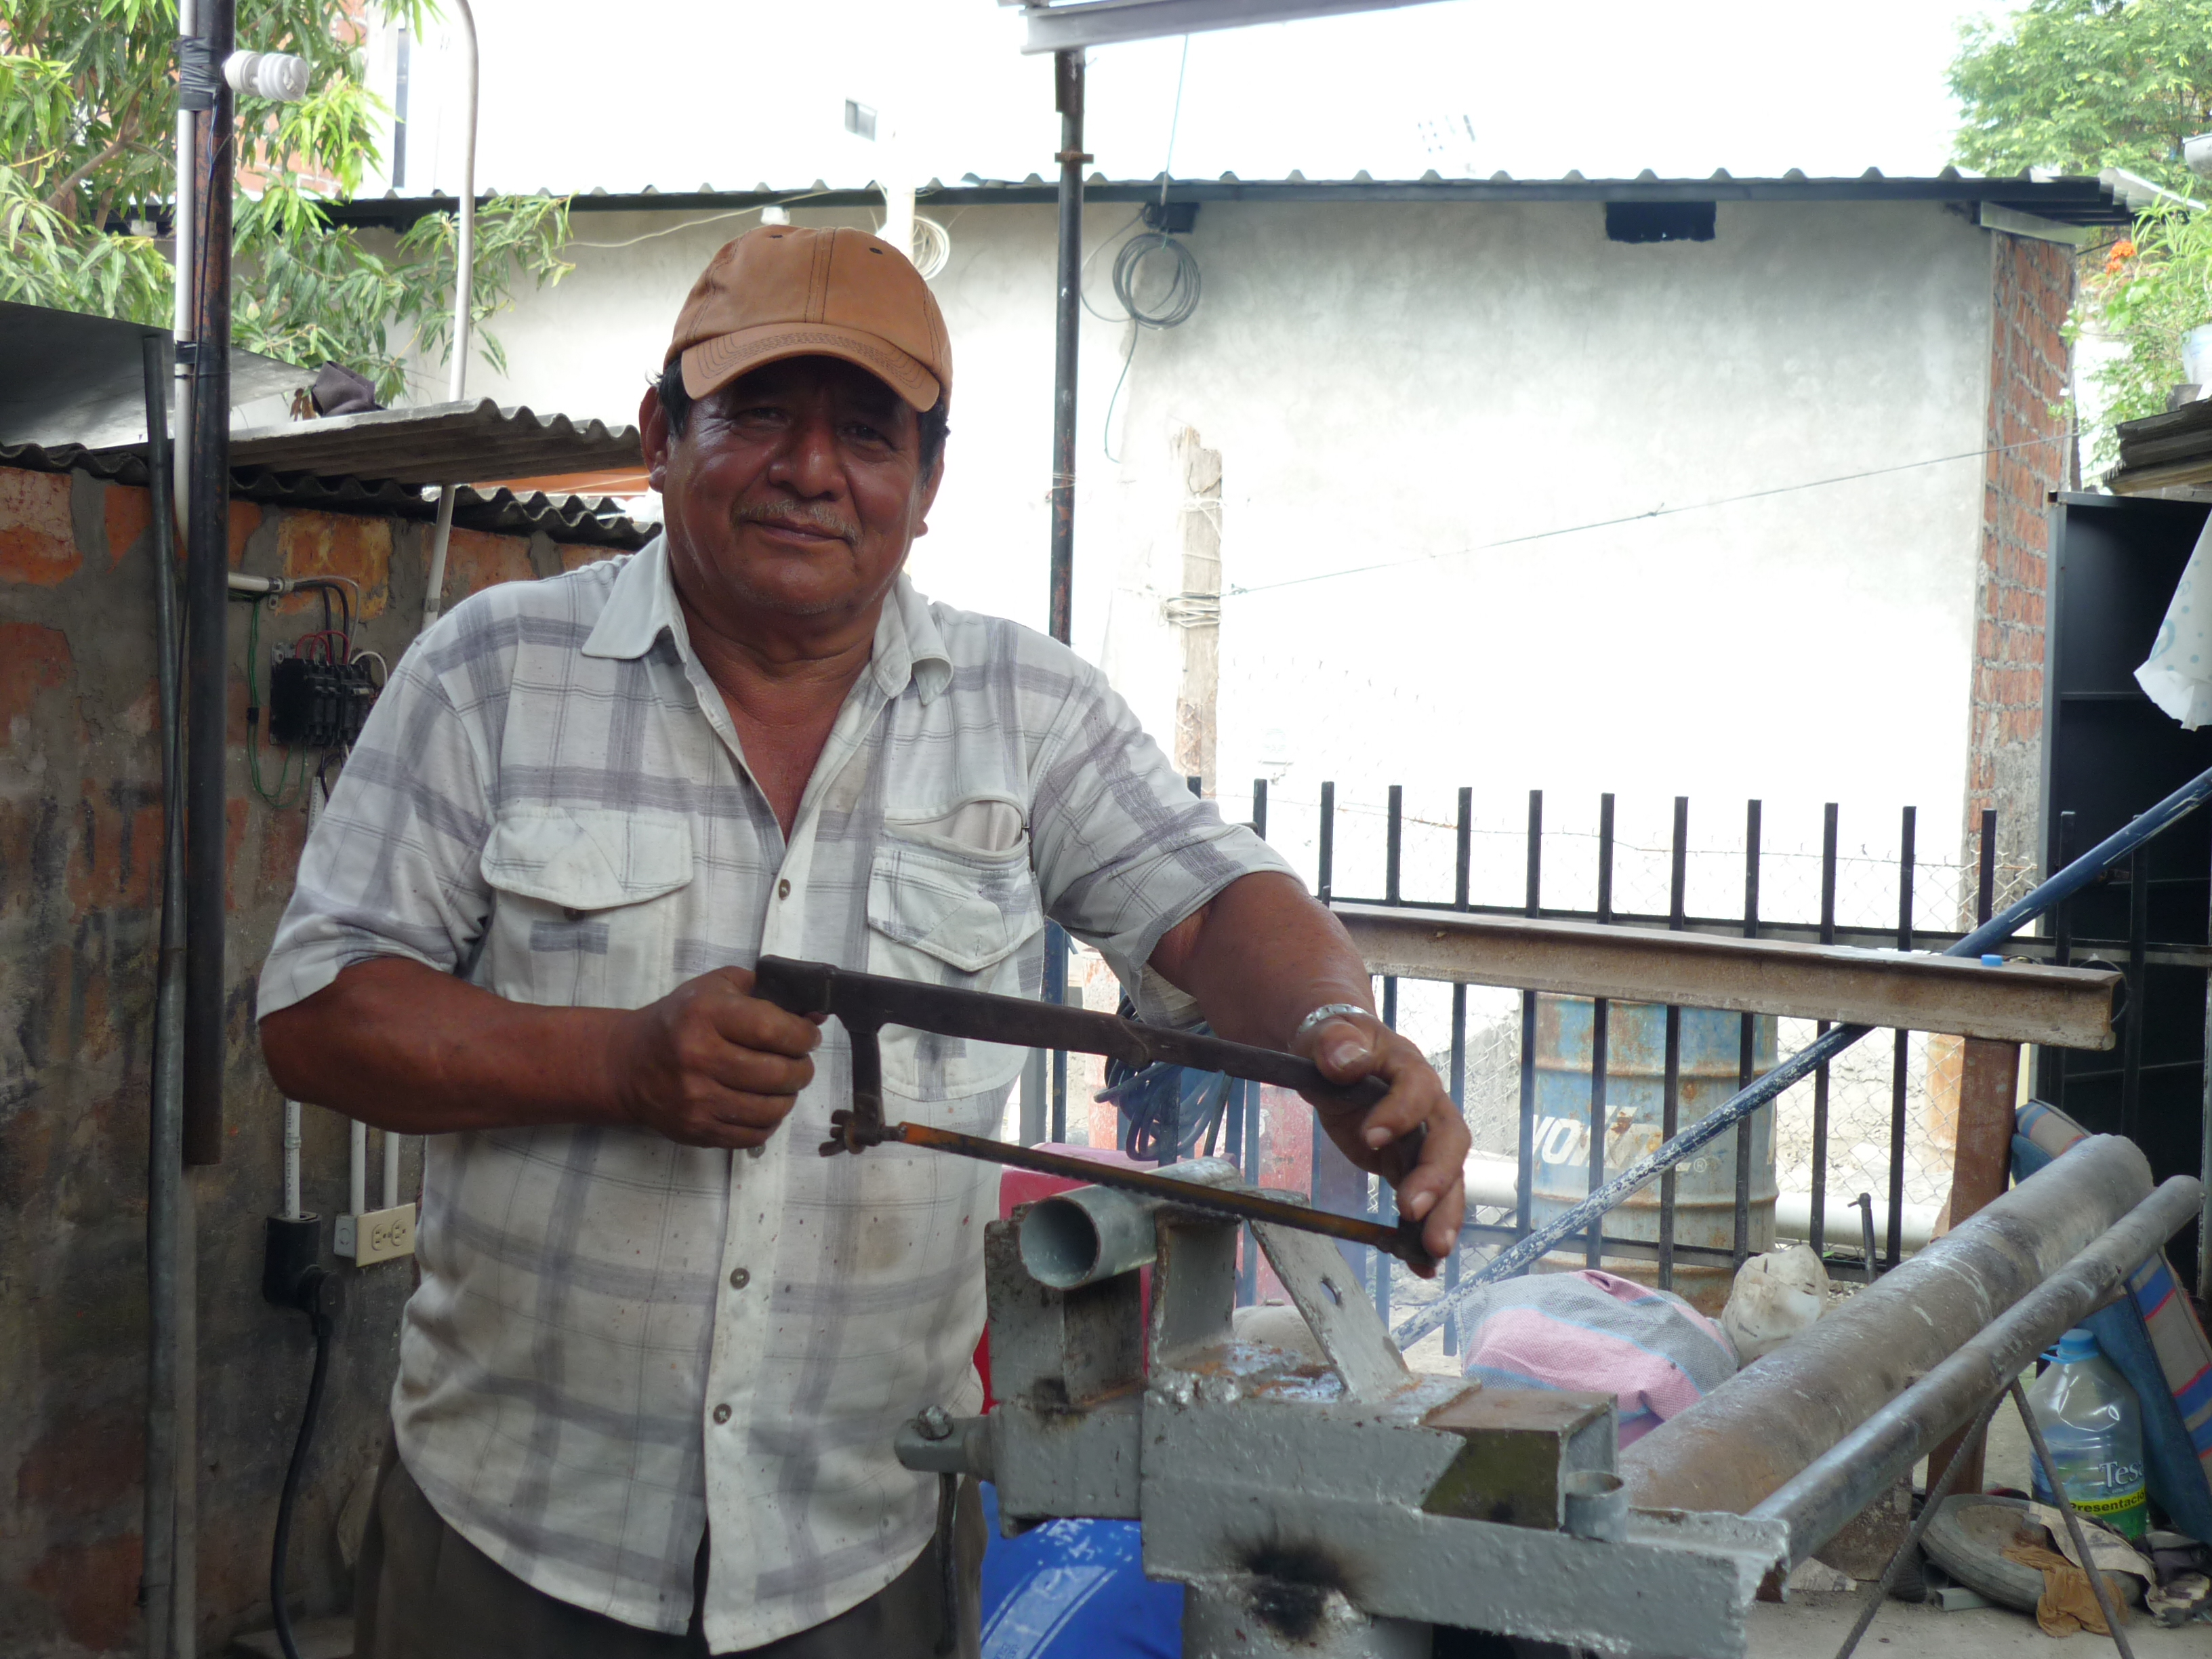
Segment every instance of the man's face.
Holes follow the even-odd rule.
[[[696,604],[725,604],[792,617],[824,617],[866,611],[895,580],[915,536],[923,533],[942,466],[921,469],[918,416],[885,382],[840,359],[801,356],[764,366],[695,404],[683,435],[672,434],[656,392],[648,392],[641,412],[652,480],[663,494],[667,534],[678,586]]]

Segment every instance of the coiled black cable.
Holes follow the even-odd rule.
[[[301,1285],[304,1309],[308,1314],[315,1343],[314,1358],[308,1392],[281,1495],[270,1562],[270,1590],[275,1632],[286,1659],[300,1659],[291,1626],[285,1590],[289,1539],[294,1513],[326,1382],[331,1328],[331,1321],[322,1303],[328,1275],[315,1268],[312,1282]]]
[[[1117,252],[1111,275],[1112,289],[1133,327],[1122,368],[1110,398],[1102,433],[1102,447],[1109,460],[1119,464],[1109,446],[1114,413],[1131,367],[1138,337],[1143,331],[1178,327],[1193,315],[1201,297],[1202,283],[1197,260],[1188,246],[1173,234],[1162,230],[1146,230],[1129,238]],[[1163,253],[1173,259],[1164,293],[1156,304],[1139,304],[1136,287],[1147,258]]]

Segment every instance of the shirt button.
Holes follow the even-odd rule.
[[[726,1424],[732,1414],[731,1408],[726,1403],[716,1405],[712,1414],[714,1422],[718,1425]]]
[[[741,1291],[746,1287],[750,1281],[749,1271],[741,1267],[732,1270],[729,1277],[729,1282],[733,1289]]]
[[[777,889],[777,896],[781,899],[788,899],[791,890],[791,884],[787,878],[779,879]]]

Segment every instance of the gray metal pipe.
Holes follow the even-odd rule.
[[[1622,1452],[1620,1469],[1636,1507],[1748,1512],[2055,1273],[2149,1195],[2153,1183],[2148,1163],[2135,1145],[2116,1136],[2089,1137],[1800,1334]]]
[[[1124,1191],[1086,1185],[1031,1204],[1019,1225],[1018,1242],[1023,1265],[1038,1282],[1060,1290],[1075,1289],[1151,1264],[1158,1253],[1154,1217],[1166,1200]],[[1227,1159],[1198,1159],[1159,1170],[1160,1176],[1195,1185],[1224,1188],[1242,1184],[1241,1171]]]
[[[143,1573],[144,1643],[149,1659],[161,1659],[168,1651],[174,1579],[177,1447],[179,1191],[182,1178],[182,1034],[185,956],[179,625],[175,590],[174,522],[166,404],[172,377],[164,337],[150,333],[142,339],[148,432],[148,470],[156,623],[155,635],[164,822],[159,944],[149,1141],[147,1243],[149,1330]]]
[[[1969,1419],[2058,1337],[2106,1303],[2138,1267],[2193,1218],[2203,1188],[2194,1177],[2176,1176],[1899,1397],[1890,1401],[1750,1511],[1755,1518],[1782,1519],[1790,1528],[1790,1559],[1794,1565],[1823,1545],[1955,1427]]]

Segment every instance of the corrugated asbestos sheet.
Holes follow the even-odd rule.
[[[457,491],[454,523],[468,530],[526,536],[541,531],[560,542],[635,550],[657,532],[657,526],[636,523],[612,498],[554,497],[538,492],[522,497],[503,488],[486,494],[465,484]],[[435,518],[435,501],[418,486],[349,477],[322,477],[311,472],[280,471],[263,466],[234,469],[233,494],[237,499],[301,509],[382,514],[427,522]],[[0,445],[0,465],[40,471],[84,471],[96,477],[133,486],[145,483],[143,457],[125,451],[92,451],[79,446]]]
[[[476,483],[644,466],[640,433],[634,426],[611,428],[595,419],[579,423],[561,414],[541,416],[526,407],[504,408],[489,399],[380,410],[232,432],[231,453],[234,466],[325,477],[387,480],[412,485]]]

